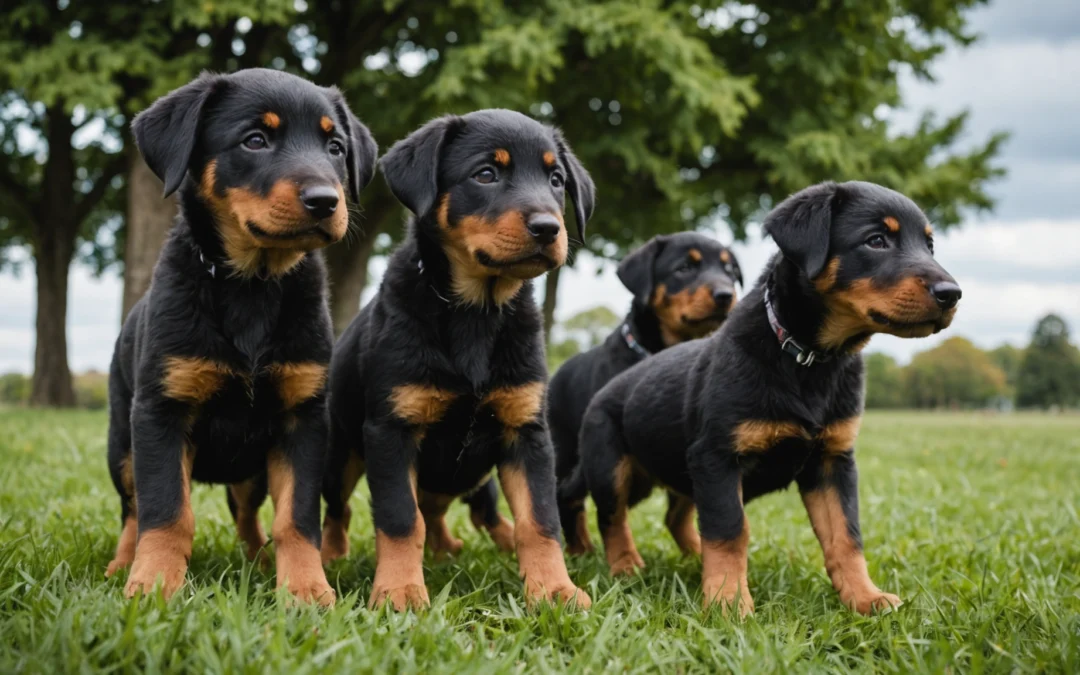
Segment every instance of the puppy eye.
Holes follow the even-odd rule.
[[[929,250],[929,251],[933,256],[934,252],[934,242],[933,238],[929,238],[927,239],[927,243]]]
[[[473,179],[477,182],[483,184],[490,184],[497,181],[498,177],[494,169],[490,168],[485,168],[473,175]]]
[[[561,188],[565,185],[565,181],[562,175],[558,173],[553,173],[550,177],[550,182],[552,186],[557,189]]]
[[[268,141],[262,133],[252,133],[243,140],[242,145],[249,150],[261,150],[268,147]]]
[[[333,156],[340,156],[345,154],[345,150],[343,144],[336,140],[332,140],[329,144],[328,149],[329,153]]]
[[[878,234],[872,236],[866,240],[865,245],[871,249],[880,250],[886,249],[888,247],[888,243],[886,239],[883,235]]]

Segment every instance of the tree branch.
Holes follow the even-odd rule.
[[[76,206],[76,222],[81,224],[103,198],[106,191],[114,178],[122,173],[128,167],[127,148],[115,154],[111,155],[103,170],[102,174],[95,182],[91,190],[82,197]]]

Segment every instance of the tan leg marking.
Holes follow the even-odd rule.
[[[235,522],[238,536],[245,546],[245,555],[249,561],[257,562],[265,571],[269,566],[269,559],[263,550],[267,544],[267,538],[258,517],[258,510],[251,505],[251,496],[254,489],[256,478],[244,482],[231,484],[228,488],[236,505]]]
[[[117,572],[129,566],[134,559],[137,539],[137,522],[136,507],[134,495],[133,457],[129,454],[121,459],[120,465],[121,481],[126,494],[131,496],[129,502],[130,511],[128,516],[124,521],[113,560],[108,564],[105,576],[110,577]]]
[[[405,611],[410,608],[421,609],[429,606],[430,602],[423,575],[423,553],[426,533],[423,516],[417,505],[413,531],[401,538],[393,538],[376,528],[376,555],[377,561],[372,593],[368,605],[369,609],[381,607],[388,601],[396,611]],[[417,493],[415,472],[411,472],[410,481],[415,505]]]
[[[365,470],[365,463],[354,450],[350,450],[343,473],[341,499],[343,503],[343,510],[341,519],[332,518],[328,515],[325,519],[322,534],[321,558],[325,565],[333,560],[345,557],[349,552],[348,529],[351,519],[351,508],[349,504],[349,500]]]
[[[742,533],[735,539],[730,541],[717,541],[703,540],[702,545],[703,573],[702,578],[704,597],[703,604],[705,609],[719,603],[725,616],[730,608],[737,604],[740,617],[753,613],[754,607],[747,580],[748,558],[749,526],[744,517]]]
[[[335,593],[328,583],[322,566],[319,550],[296,529],[293,513],[294,491],[294,473],[287,460],[277,452],[272,452],[268,460],[269,489],[274,506],[274,518],[272,526],[277,570],[277,588],[286,587],[295,598],[305,602],[314,602],[324,606],[332,606],[335,601]]]
[[[511,552],[515,551],[514,532],[514,525],[502,515],[498,513],[498,523],[493,526],[489,526],[483,519],[481,514],[477,513],[471,513],[470,517],[473,524],[478,530],[482,530],[487,532],[500,551],[507,552]]]
[[[164,597],[169,598],[182,586],[191,554],[195,523],[190,501],[190,478],[194,456],[186,446],[181,453],[181,493],[182,499],[178,516],[175,522],[167,526],[145,531],[138,535],[134,560],[125,588],[125,595],[130,598],[140,592],[149,593],[160,578]]]
[[[584,507],[584,503],[581,502],[573,506],[580,506],[576,516],[576,539],[566,542],[567,552],[571,555],[580,555],[594,551],[595,548],[590,538],[587,523],[587,514]]]
[[[866,614],[899,606],[901,602],[900,597],[879,590],[869,576],[863,552],[848,533],[847,520],[843,512],[838,495],[833,488],[803,493],[803,501],[815,533],[822,547],[827,572],[844,605],[862,614]]]
[[[615,511],[612,515],[610,525],[602,535],[606,557],[612,575],[629,575],[646,566],[636,547],[629,524],[628,494],[633,471],[633,467],[628,457],[622,457],[616,465],[613,477],[613,485],[617,498]]]
[[[678,495],[670,505],[665,517],[665,523],[683,554],[688,555],[701,555],[701,538],[695,523],[696,508],[692,499],[683,495]]]
[[[569,577],[561,549],[557,540],[544,534],[533,517],[533,502],[526,476],[520,469],[504,466],[499,469],[500,482],[512,510],[515,522],[514,533],[521,575],[524,579],[527,604],[532,605],[539,601],[551,602],[556,601],[575,602],[578,608],[586,609],[591,606],[591,600],[585,591],[575,586]]]
[[[426,537],[426,544],[436,558],[457,555],[463,547],[463,541],[452,536],[445,521],[445,515],[455,496],[418,491],[419,507],[425,521]]]

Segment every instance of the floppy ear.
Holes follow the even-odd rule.
[[[137,145],[149,167],[164,184],[164,197],[168,196],[178,189],[186,174],[197,138],[198,127],[202,111],[210,97],[226,79],[220,75],[204,72],[198,78],[158,99],[147,109],[138,114],[132,122],[132,130]]]
[[[336,87],[328,87],[327,93],[338,117],[343,123],[348,145],[346,159],[349,182],[348,188],[352,200],[358,203],[361,190],[369,184],[375,173],[378,148],[368,128],[356,117],[348,106],[342,92]]]
[[[595,202],[595,186],[589,174],[573,153],[561,132],[557,129],[552,129],[561,161],[566,168],[568,173],[566,188],[574,204],[579,237],[584,244],[586,225],[594,210]]]
[[[382,172],[391,191],[397,199],[418,217],[425,215],[435,204],[438,193],[438,171],[440,154],[447,142],[462,129],[465,123],[461,117],[447,115],[431,121],[404,139],[395,143],[380,161]]]
[[[730,257],[730,262],[732,266],[736,282],[742,287],[744,284],[742,272],[736,256],[734,254],[730,249],[725,249],[728,253]]]
[[[636,302],[647,304],[653,291],[654,279],[654,263],[666,243],[666,237],[661,235],[651,239],[644,245],[632,252],[621,261],[617,269],[617,276],[626,288],[632,292]]]
[[[831,223],[839,187],[835,182],[825,182],[807,188],[785,199],[766,216],[763,230],[774,239],[784,256],[797,265],[809,279],[814,279],[820,274],[826,263],[829,247]]]

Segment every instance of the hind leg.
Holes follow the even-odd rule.
[[[514,552],[514,526],[498,512],[498,491],[494,480],[489,477],[477,490],[465,496],[462,500],[470,507],[470,518],[477,530],[486,530],[500,551],[507,552]]]
[[[426,545],[436,557],[454,556],[463,548],[463,541],[452,536],[445,522],[445,514],[454,498],[452,495],[438,494],[418,490],[417,498],[420,511],[425,522],[426,536]]]
[[[268,493],[267,474],[261,471],[258,475],[246,481],[229,485],[226,492],[229,508],[236,524],[238,536],[245,546],[245,555],[249,561],[258,562],[260,567],[265,569],[269,562],[268,556],[261,554],[267,543],[267,538],[258,517],[258,511]]]
[[[607,561],[613,575],[631,574],[646,565],[637,550],[630,528],[628,516],[633,477],[633,468],[617,421],[600,405],[587,410],[582,430],[581,444],[588,488],[593,497],[597,510],[597,523],[603,540]]]
[[[134,559],[138,532],[135,499],[133,460],[131,454],[130,404],[126,393],[112,389],[110,393],[110,420],[108,436],[108,463],[111,477],[120,499],[122,528],[118,541],[114,557],[107,567],[105,576],[110,577],[131,564]],[[115,387],[120,387],[118,378]]]
[[[695,507],[692,499],[674,492],[668,491],[669,506],[665,518],[665,523],[677,544],[684,555],[701,555],[701,539],[695,524]]]
[[[323,496],[327,504],[322,534],[321,556],[323,564],[348,555],[349,545],[347,532],[351,519],[351,509],[348,502],[357,484],[365,471],[365,465],[358,452],[347,447],[338,458],[337,467],[333,457],[324,478]]]

